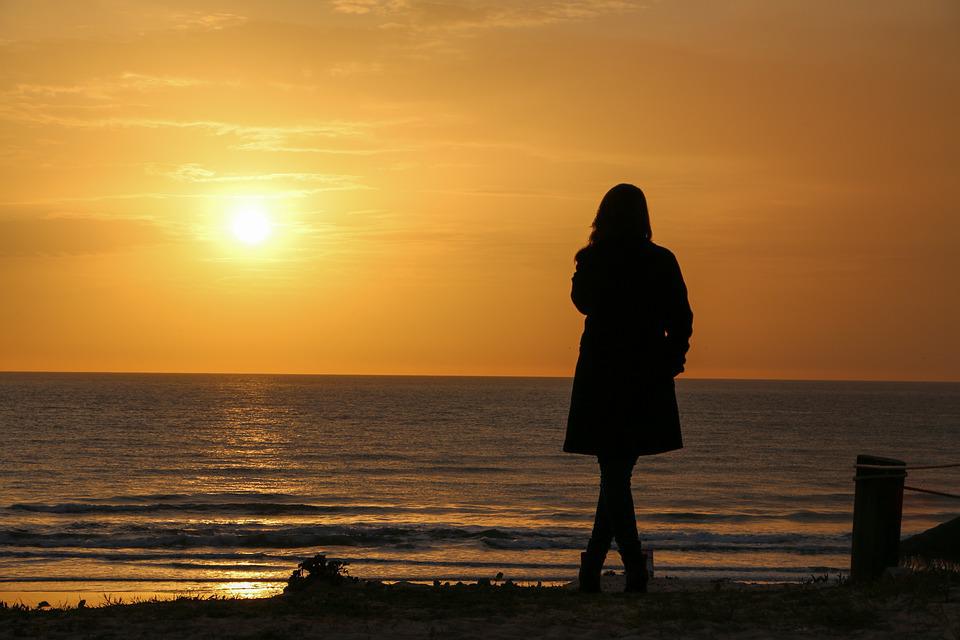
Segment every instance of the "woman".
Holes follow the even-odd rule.
[[[597,456],[600,470],[600,489],[593,529],[585,552],[581,554],[579,581],[581,591],[599,592],[603,562],[614,538],[626,569],[626,591],[647,591],[646,554],[641,550],[630,485],[632,471],[639,457],[682,448],[682,441],[673,378],[683,371],[692,331],[692,313],[678,262],[670,251],[653,243],[646,198],[638,187],[621,183],[609,190],[600,203],[588,244],[577,253],[571,298],[577,309],[586,316],[574,381],[564,448],[565,452]]]

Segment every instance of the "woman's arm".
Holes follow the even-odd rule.
[[[576,255],[576,269],[572,279],[572,283],[571,298],[576,308],[584,315],[589,315],[593,310],[595,303],[595,287],[593,271],[590,267],[589,260],[583,250]]]
[[[689,342],[693,329],[693,314],[689,303],[687,289],[683,279],[679,264],[671,253],[668,267],[666,312],[666,334],[668,346],[668,357],[672,375],[675,376],[684,371],[685,357],[690,346]]]

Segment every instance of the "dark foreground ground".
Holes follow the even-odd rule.
[[[956,574],[930,572],[887,579],[863,588],[827,581],[800,585],[756,586],[657,579],[646,595],[614,593],[583,595],[570,588],[460,585],[439,587],[358,583],[312,588],[296,595],[254,600],[194,599],[114,605],[87,609],[35,610],[13,607],[0,608],[0,638],[334,638],[684,638],[921,638],[960,640],[960,581]]]

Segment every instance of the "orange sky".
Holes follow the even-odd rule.
[[[689,376],[960,380],[960,215],[956,185],[960,169],[960,3],[949,1],[729,2],[578,0],[547,2],[348,0],[325,2],[0,0],[0,370],[220,371],[571,375],[582,321],[568,299],[573,253],[584,243],[595,207],[608,186],[634,181],[649,195],[655,240],[673,249],[684,268],[696,317]],[[249,246],[232,235],[232,216],[241,207],[257,207],[273,226],[265,243]]]

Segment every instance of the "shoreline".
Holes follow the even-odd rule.
[[[0,582],[0,602],[9,606],[18,605],[34,608],[41,602],[47,602],[52,608],[67,609],[76,607],[79,601],[85,601],[87,607],[96,607],[119,601],[126,603],[172,601],[181,598],[220,599],[268,599],[282,594],[288,580],[277,578],[249,578],[232,580],[220,578],[199,579],[139,580],[101,578],[85,581],[53,578],[35,578]],[[810,584],[838,584],[844,582],[847,572],[831,572],[809,575],[797,580],[764,580],[721,578],[663,576],[650,579],[656,590],[665,592],[683,590],[704,591],[722,585],[728,588],[764,588]],[[470,586],[487,583],[494,587],[509,585],[519,588],[575,588],[577,583],[570,578],[539,580],[530,579],[454,578],[425,579],[421,577],[386,579],[360,577],[361,583],[418,588],[439,585],[443,587]],[[622,589],[623,572],[603,575],[605,592],[613,593]],[[73,583],[84,588],[69,588]],[[25,588],[7,588],[10,584]]]
[[[63,577],[42,577],[0,580],[0,604],[19,605],[32,608],[45,601],[53,608],[67,609],[76,607],[78,602],[85,601],[87,607],[95,607],[120,601],[124,603],[169,601],[181,598],[218,599],[263,599],[281,595],[288,582],[287,577],[270,577],[134,579],[105,577],[86,579]],[[831,569],[827,571],[811,572],[792,580],[743,577],[672,575],[668,572],[660,572],[650,581],[661,591],[691,590],[700,591],[722,585],[739,588],[770,587],[810,584],[841,584],[846,581],[849,571]],[[421,576],[392,577],[343,575],[348,580],[365,584],[398,585],[409,587],[441,587],[488,585],[495,587],[508,585],[520,588],[575,588],[577,583],[574,577],[539,579],[506,577],[502,572],[496,577],[459,576],[443,576],[432,578]],[[618,591],[623,580],[623,569],[606,571],[603,577],[606,592]]]
[[[764,585],[655,577],[647,594],[621,594],[622,576],[604,576],[604,594],[579,594],[573,582],[560,587],[468,584],[440,586],[360,581],[315,586],[298,592],[266,598],[188,598],[70,609],[10,607],[0,608],[0,637],[196,638],[213,637],[262,638],[289,637],[347,639],[366,637],[416,638],[425,637],[521,639],[531,637],[730,638],[741,640],[764,638],[853,637],[888,638],[942,638],[960,635],[960,578],[955,574],[917,571],[865,585],[828,582]]]

